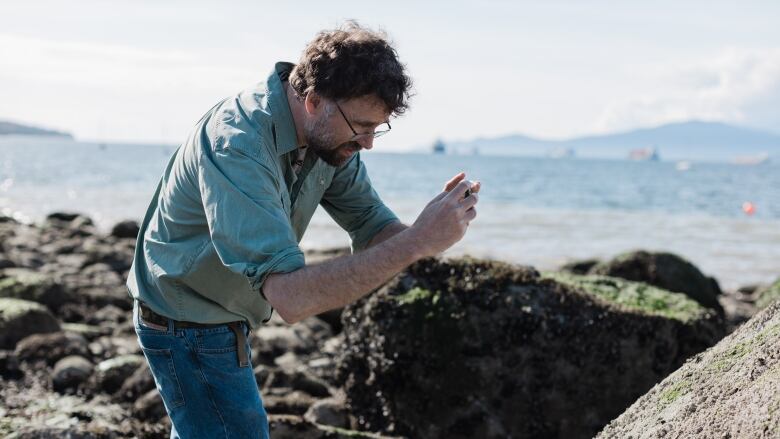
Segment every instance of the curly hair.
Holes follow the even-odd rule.
[[[299,61],[290,74],[289,83],[299,96],[304,96],[312,90],[329,99],[349,99],[373,94],[382,100],[391,114],[398,115],[403,114],[408,107],[408,101],[411,95],[411,79],[407,76],[404,65],[400,63],[396,51],[387,40],[386,34],[361,27],[356,21],[349,21],[339,28],[319,32],[304,50]]]

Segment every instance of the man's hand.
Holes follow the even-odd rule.
[[[481,187],[479,182],[473,183],[465,179],[465,173],[460,172],[445,184],[443,191],[427,204],[410,229],[419,239],[419,252],[423,257],[435,255],[444,251],[460,240],[465,234],[468,224],[477,216],[475,207],[478,201],[478,193]],[[467,190],[471,193],[466,197]]]
[[[461,239],[469,222],[476,216],[477,193],[481,184],[464,181],[465,174],[461,173],[446,183],[443,192],[435,197],[426,207],[412,226],[400,231],[357,254],[341,256],[318,264],[312,264],[291,273],[273,273],[268,276],[262,287],[265,297],[287,323],[293,323],[327,310],[342,307],[353,302],[389,280],[393,276],[420,258],[437,254]],[[468,188],[473,192],[470,196],[464,197]]]

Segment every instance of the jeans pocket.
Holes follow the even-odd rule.
[[[197,330],[196,338],[197,340],[197,353],[216,354],[234,352],[236,351],[236,337],[232,330],[227,326],[221,326],[217,328],[203,329]]]
[[[179,381],[175,370],[171,349],[153,349],[142,347],[142,350],[147,359],[158,390],[169,413],[174,408],[182,406],[185,402]]]

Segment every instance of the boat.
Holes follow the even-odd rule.
[[[435,154],[443,154],[447,151],[446,150],[444,143],[439,139],[437,139],[434,143],[432,147],[432,152]]]
[[[689,161],[683,160],[682,161],[678,161],[676,164],[676,169],[679,171],[686,171],[690,169],[691,168],[691,164]]]
[[[741,156],[735,157],[732,161],[733,164],[742,165],[757,165],[764,164],[769,162],[769,153],[762,153],[757,155],[749,156]]]
[[[629,152],[629,159],[636,161],[659,161],[659,155],[657,149],[653,147],[654,148],[644,148],[634,149]]]

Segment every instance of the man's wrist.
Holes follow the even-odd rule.
[[[411,226],[395,235],[393,238],[398,240],[402,247],[408,255],[410,259],[410,264],[415,262],[418,260],[428,256],[426,249],[423,244],[424,241],[419,237],[416,229],[412,226]]]

